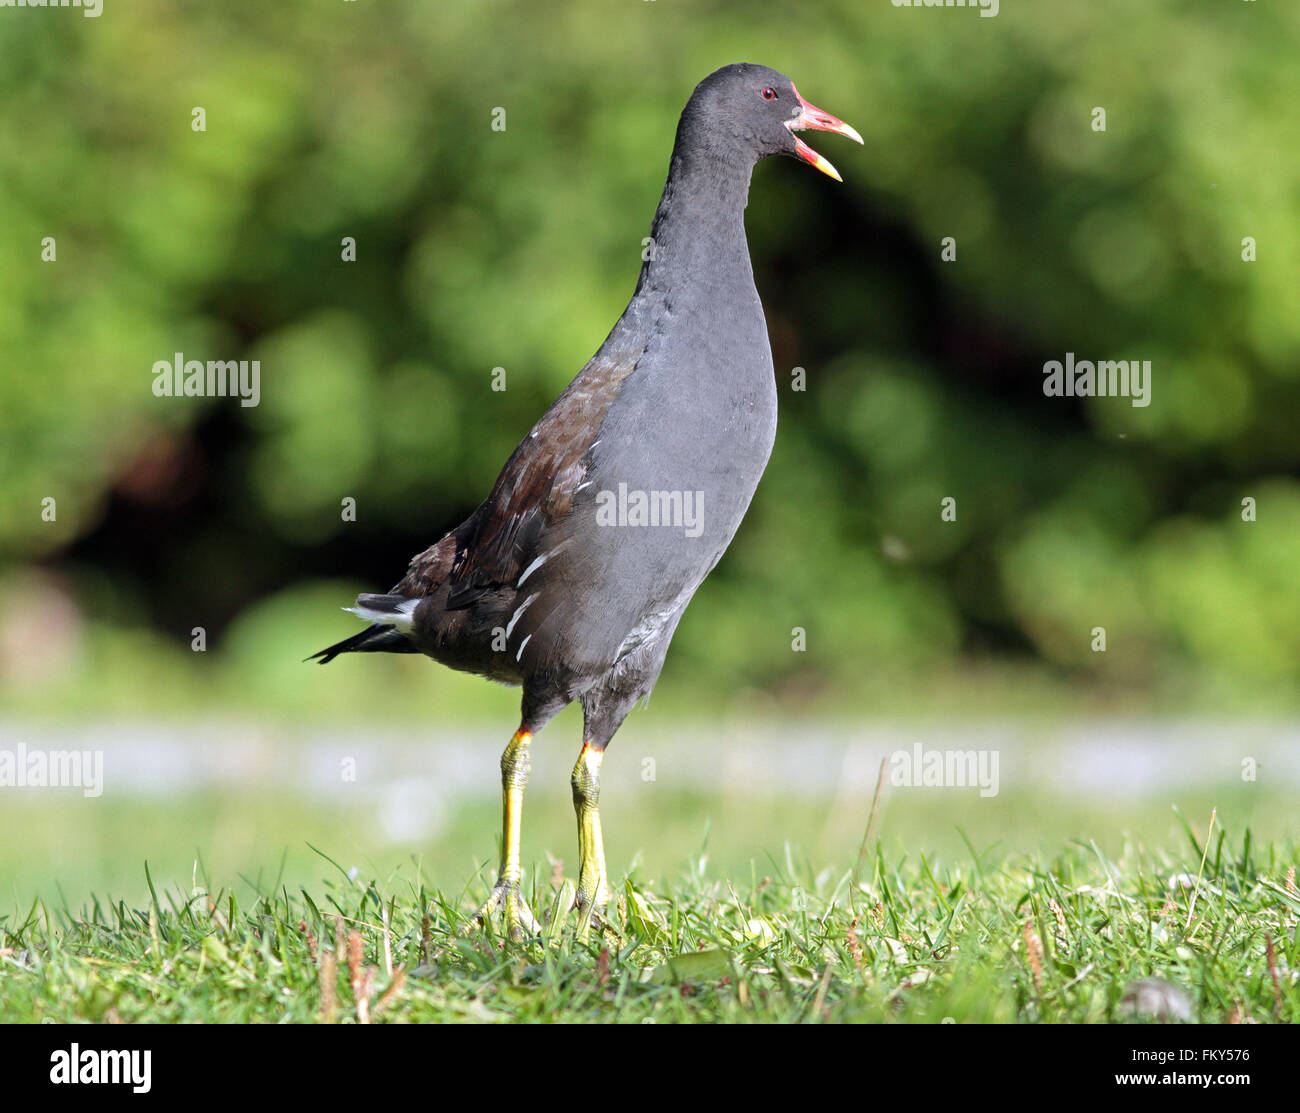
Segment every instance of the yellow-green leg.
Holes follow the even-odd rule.
[[[522,872],[520,849],[523,796],[531,768],[530,747],[532,740],[531,732],[522,727],[513,736],[501,757],[503,825],[501,866],[498,879],[488,899],[472,919],[472,924],[481,924],[499,908],[504,906],[507,931],[511,939],[522,939],[527,935],[540,935],[540,926],[522,896]]]
[[[610,895],[606,870],[601,823],[598,809],[600,768],[604,751],[585,742],[573,771],[571,782],[578,829],[580,866],[576,905],[579,911],[577,938],[585,942],[589,937],[593,921],[599,929],[605,927],[603,919]]]

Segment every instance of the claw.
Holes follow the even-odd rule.
[[[597,902],[589,901],[579,892],[572,906],[579,914],[575,936],[578,942],[585,944],[590,942],[591,931],[594,927],[599,934],[609,936],[616,944],[621,945],[623,936],[606,920],[607,899]]]
[[[466,929],[467,934],[482,926],[504,905],[507,934],[513,942],[542,934],[542,928],[524,899],[518,882],[500,878],[496,883],[487,900],[470,919]]]

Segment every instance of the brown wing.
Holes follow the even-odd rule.
[[[458,547],[458,535],[467,528],[462,526],[446,535],[439,541],[412,559],[406,575],[392,590],[390,594],[406,596],[410,598],[431,595],[450,575]]]
[[[449,577],[448,608],[465,607],[494,586],[514,584],[526,566],[541,552],[546,529],[566,515],[586,474],[586,459],[603,420],[624,379],[636,368],[635,355],[611,359],[598,354],[552,405],[508,459],[488,499],[464,525],[414,560],[402,587],[409,583],[421,595]]]

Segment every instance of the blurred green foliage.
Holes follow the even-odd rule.
[[[859,127],[866,150],[821,140],[847,183],[839,187],[789,160],[757,170],[747,217],[758,285],[768,311],[784,413],[773,462],[734,548],[683,620],[667,676],[700,699],[742,683],[790,699],[851,697],[863,685],[1030,664],[1065,684],[1187,698],[1292,700],[1300,652],[1300,440],[1300,150],[1292,141],[1300,87],[1296,6],[1175,2],[1003,5],[999,16],[833,0],[791,6],[690,2],[220,4],[140,0],[86,20],[78,10],[8,10],[0,24],[0,507],[1,685],[10,700],[103,691],[104,675],[125,683],[124,705],[161,699],[157,676],[202,688],[189,630],[205,625],[230,674],[318,692],[297,659],[354,628],[331,607],[397,580],[408,556],[472,510],[519,438],[597,346],[630,295],[681,106],[697,79],[728,61],[757,60],[789,72],[805,95]],[[1152,360],[1152,404],[1043,397],[1042,363],[1066,356]],[[190,358],[261,360],[261,404],[154,397],[150,367],[178,351]],[[430,675],[425,662],[341,662],[328,685],[352,696],[386,675],[397,688]],[[37,670],[57,598],[70,598],[90,628],[66,655]],[[794,626],[808,630],[806,654],[789,651]],[[1107,627],[1107,653],[1090,649],[1094,626]],[[357,499],[358,521],[341,521],[341,498]],[[790,390],[792,367],[807,368],[807,391]],[[1242,522],[1242,498],[1257,499],[1258,522]],[[956,262],[939,259],[944,236],[957,239]],[[56,238],[57,262],[41,261],[43,237]],[[956,498],[956,521],[940,521],[942,498]],[[1093,107],[1106,108],[1107,131],[1092,130]]]

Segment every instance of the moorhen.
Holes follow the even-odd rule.
[[[512,453],[486,501],[466,521],[412,560],[404,578],[388,594],[362,594],[352,612],[371,623],[367,629],[312,656],[323,664],[346,652],[420,652],[445,665],[523,688],[521,724],[501,756],[504,839],[499,877],[476,923],[503,905],[508,933],[516,939],[540,929],[521,893],[520,822],[532,738],[575,698],[584,710],[584,742],[571,778],[579,833],[578,936],[601,924],[609,893],[597,801],[602,754],[631,709],[656,683],[677,624],[690,600],[734,536],[768,461],[777,422],[777,390],[763,309],[755,289],[743,220],[753,166],[770,155],[791,155],[840,180],[833,166],[794,135],[805,128],[835,132],[862,143],[855,129],[803,100],[788,77],[763,65],[734,64],[713,72],[696,87],[681,114],[667,178],[634,295],[602,346]]]

